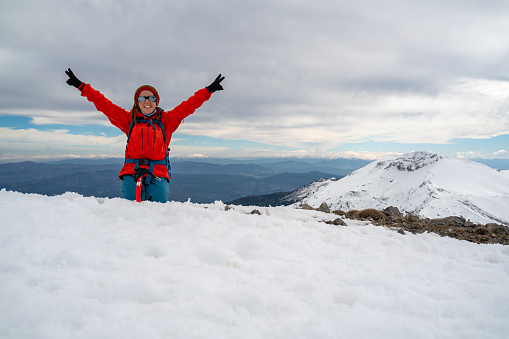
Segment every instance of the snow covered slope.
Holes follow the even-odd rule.
[[[0,338],[32,339],[137,338],[149,339],[170,338],[261,338],[370,338],[509,338],[509,288],[509,246],[476,244],[431,234],[406,235],[358,221],[346,220],[348,226],[337,227],[320,222],[331,218],[331,214],[281,207],[260,209],[262,215],[248,215],[252,208],[239,207],[226,211],[223,203],[204,205],[188,203],[137,203],[120,199],[103,199],[84,197],[72,193],[51,197],[2,191],[0,195],[0,306]]]
[[[509,225],[509,171],[499,171],[478,163],[462,159],[446,157],[428,152],[414,152],[398,156],[390,156],[370,164],[339,180],[324,180],[309,185],[293,193],[289,198],[298,200],[316,207],[325,201],[333,209],[340,209],[344,210],[372,208],[383,209],[389,206],[395,206],[404,211],[431,218],[451,216],[461,216],[474,222],[484,223],[493,222]]]

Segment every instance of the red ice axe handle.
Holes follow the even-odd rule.
[[[142,186],[143,176],[140,176],[137,181],[136,186],[136,200],[137,202],[141,202],[141,190]]]

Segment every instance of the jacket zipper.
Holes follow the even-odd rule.
[[[157,135],[156,130],[154,130],[153,145],[153,151],[155,151],[155,143],[156,135],[156,133]]]

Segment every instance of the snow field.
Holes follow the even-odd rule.
[[[330,226],[320,221],[333,219],[331,215],[287,207],[259,208],[263,215],[247,215],[253,208],[235,206],[233,210],[225,211],[222,202],[205,205],[189,203],[136,203],[120,199],[87,198],[73,193],[52,197],[1,191],[0,196],[0,270],[1,338],[411,338],[505,338],[509,336],[509,248],[501,245],[480,245],[430,234],[406,235],[357,221],[347,220],[347,227]]]

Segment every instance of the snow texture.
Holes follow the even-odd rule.
[[[422,217],[433,218],[452,216],[460,216],[477,223],[488,223],[493,222],[509,226],[509,171],[499,171],[482,164],[468,160],[441,156],[430,152],[420,151],[397,156],[389,156],[381,160],[373,162],[341,179],[331,179],[310,184],[292,194],[289,198],[317,207],[323,202],[327,203],[332,210],[340,209],[346,211],[354,209],[359,210],[370,208],[384,209],[389,206],[394,206],[405,212],[416,214]]]
[[[0,302],[2,309],[0,320],[0,338],[9,338],[294,338],[508,338],[509,331],[509,246],[481,245],[430,234],[406,235],[359,221],[345,220],[348,225],[339,227],[323,223],[330,215],[315,211],[299,210],[290,207],[260,208],[261,215],[248,215],[253,208],[236,206],[227,212],[221,202],[205,205],[171,202],[165,204],[85,197],[72,193],[52,197],[1,190],[0,195]]]

